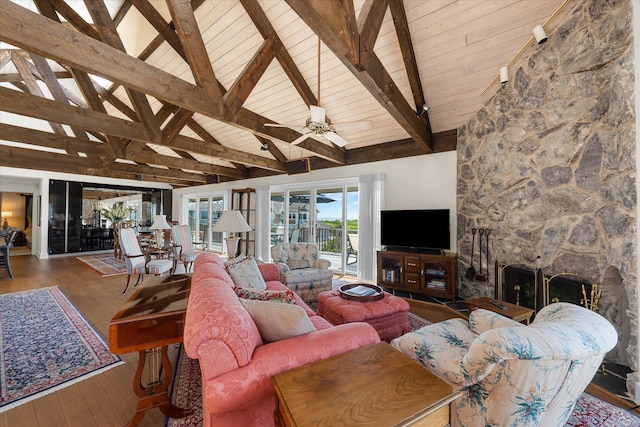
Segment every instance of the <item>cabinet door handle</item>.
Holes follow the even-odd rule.
[[[402,273],[403,275],[403,267],[400,267],[399,271],[401,275]]]
[[[407,262],[408,266],[413,267],[417,266],[416,265],[415,263]]]
[[[414,280],[407,280],[408,283],[415,284],[418,282]]]

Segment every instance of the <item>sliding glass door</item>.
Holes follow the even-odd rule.
[[[331,269],[338,274],[357,274],[358,197],[358,183],[326,186],[318,185],[308,185],[304,188],[274,189],[271,193],[270,229],[272,246],[284,242],[311,242],[316,244],[322,257],[331,261]]]
[[[202,196],[204,197],[188,198],[188,222],[192,235],[193,241],[198,243],[197,247],[201,248],[205,246],[210,250],[217,252],[222,252],[222,233],[211,231],[213,227],[222,214],[223,208],[223,196]]]

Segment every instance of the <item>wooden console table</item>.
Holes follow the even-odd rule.
[[[180,418],[190,415],[192,411],[179,408],[170,403],[168,392],[172,379],[173,372],[167,351],[169,345],[182,342],[185,316],[191,281],[191,274],[181,274],[164,277],[155,277],[147,279],[132,295],[110,321],[109,328],[109,347],[113,353],[120,354],[138,351],[139,360],[133,383],[133,389],[138,398],[136,412],[127,425],[131,427],[137,426],[142,420],[149,409],[158,407],[164,415],[173,418]],[[143,384],[142,375],[149,360],[147,372],[153,377]]]
[[[275,414],[276,426],[337,426],[341,425],[376,426],[407,426],[442,427],[450,424],[450,402],[459,397],[461,393],[453,391],[451,386],[426,369],[385,342],[375,344],[275,375],[272,379],[279,403]]]

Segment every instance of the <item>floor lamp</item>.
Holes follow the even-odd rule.
[[[230,258],[234,258],[237,254],[240,237],[235,235],[235,233],[251,231],[251,227],[247,223],[239,210],[231,210],[223,212],[220,218],[217,221],[212,230],[216,232],[227,232],[230,234],[225,239],[227,247],[227,252]]]

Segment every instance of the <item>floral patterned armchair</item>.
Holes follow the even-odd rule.
[[[607,352],[617,343],[617,332],[605,318],[580,306],[567,303],[556,303],[543,308],[529,327],[492,312],[480,309],[471,312],[468,323],[462,319],[453,319],[427,326],[391,341],[392,345],[465,393],[452,404],[452,425],[480,427],[489,426],[563,426],[570,415],[577,399],[592,379]]]
[[[320,258],[317,246],[312,243],[285,243],[271,247],[271,253],[273,262],[277,264],[280,272],[280,281],[296,293],[306,301],[315,301],[319,293],[324,291],[331,290],[333,273],[329,268],[331,264],[330,261]]]

